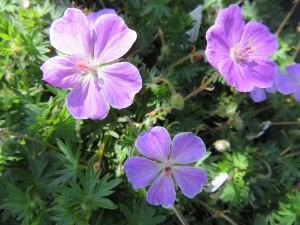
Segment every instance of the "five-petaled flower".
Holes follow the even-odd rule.
[[[283,74],[279,73],[277,79],[277,88],[280,93],[285,94],[289,94],[294,93],[294,96],[296,100],[300,102],[300,64],[294,64],[286,67],[286,71],[288,72],[288,75]]]
[[[135,31],[129,29],[122,18],[113,14],[108,14],[100,16],[91,27],[85,15],[78,9],[69,8],[65,12],[63,17],[53,22],[50,28],[50,41],[53,47],[68,55],[58,56],[51,58],[44,63],[41,68],[43,72],[43,80],[57,87],[67,89],[72,89],[66,99],[68,108],[71,114],[77,119],[103,119],[108,115],[109,105],[115,108],[125,108],[132,104],[134,96],[142,88],[142,81],[138,69],[133,65],[127,62],[119,62],[119,60],[131,47],[135,41],[137,36]]]
[[[251,97],[254,102],[260,102],[266,100],[267,96],[266,98],[266,92],[271,93],[275,93],[276,91],[276,89],[275,82],[272,87],[266,88],[259,88],[255,87],[250,93],[250,95]]]
[[[170,149],[171,139],[169,133],[165,128],[157,126],[139,135],[136,141],[136,147],[141,154],[147,157],[133,156],[127,159],[124,164],[124,169],[128,178],[134,189],[141,188],[151,184],[146,196],[147,201],[151,204],[156,205],[161,205],[166,208],[170,207],[174,204],[176,196],[174,183],[173,180],[177,183],[184,195],[192,199],[197,193],[201,192],[203,185],[207,183],[207,176],[204,170],[188,165],[201,159],[207,150],[201,138],[198,137],[189,132],[176,134],[172,142],[172,146]]]
[[[245,25],[240,7],[234,4],[220,11],[214,25],[208,29],[206,36],[207,42],[206,54],[208,62],[215,68],[219,70],[220,74],[224,77],[228,84],[242,92],[248,92],[253,91],[254,87],[263,88],[271,87],[277,74],[277,66],[269,57],[276,51],[278,46],[276,36],[270,33],[268,28],[264,25],[258,22],[249,22]]]

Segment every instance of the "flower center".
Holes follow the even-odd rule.
[[[251,45],[253,45],[253,38],[251,37],[243,44],[239,42],[236,46],[235,46],[230,49],[230,56],[232,60],[238,63],[249,58],[249,54],[255,51],[257,49]]]
[[[167,166],[166,166],[164,170],[164,176],[168,176],[172,174],[172,170],[171,167]]]
[[[90,62],[82,61],[78,61],[77,65],[79,69],[80,68],[84,73],[89,73],[93,75],[97,74],[96,73],[96,69],[95,66],[93,66]]]

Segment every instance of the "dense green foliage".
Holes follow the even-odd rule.
[[[82,4],[91,11],[96,11],[104,7],[114,8],[130,27],[138,33],[138,40],[123,60],[133,63],[139,70],[143,80],[143,89],[136,95],[133,105],[121,111],[111,108],[108,116],[102,121],[84,120],[76,121],[66,109],[65,97],[69,91],[53,87],[43,82],[40,67],[45,60],[58,54],[48,41],[49,27],[52,21],[61,17],[65,9],[72,5],[63,1],[31,0],[29,8],[23,6],[20,0],[0,0],[0,192],[1,225],[92,224],[138,224],[142,225],[169,224],[180,224],[172,210],[149,205],[145,200],[146,189],[134,190],[124,174],[123,164],[127,157],[138,154],[135,148],[135,141],[139,133],[153,126],[165,126],[173,136],[180,132],[190,131],[202,138],[208,150],[205,159],[195,164],[206,171],[210,181],[221,172],[229,172],[229,180],[213,194],[203,191],[191,200],[178,191],[176,205],[190,224],[242,224],[261,225],[270,224],[295,225],[300,224],[300,195],[299,191],[300,173],[300,104],[291,96],[285,96],[279,93],[269,94],[266,102],[254,103],[248,93],[241,93],[229,87],[220,75],[209,84],[207,89],[185,101],[182,110],[173,109],[164,114],[165,109],[171,106],[172,93],[168,85],[172,85],[181,96],[186,96],[201,85],[203,79],[211,77],[215,71],[205,60],[205,55],[193,55],[193,48],[198,53],[206,48],[205,32],[215,21],[218,10],[236,2],[232,0],[208,0],[196,1],[174,0],[113,0],[87,1]],[[274,34],[286,15],[278,0],[240,0],[245,19],[265,23]],[[300,62],[300,56],[292,58],[300,37],[295,27],[288,23],[278,35],[279,49],[272,57],[282,70],[293,62]],[[196,2],[203,4],[203,17],[198,39],[195,43],[190,43],[185,32],[194,25],[188,13],[198,6]],[[218,152],[213,144],[222,138],[230,143],[230,150]],[[264,121],[272,121],[271,125],[262,136],[249,140],[249,136],[260,132]]]

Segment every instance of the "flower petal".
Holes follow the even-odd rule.
[[[276,77],[278,73],[278,69],[277,64],[273,61],[267,58],[261,58],[256,60],[251,60],[245,61],[243,65],[242,63],[242,68],[244,75],[245,79],[247,79],[249,83],[250,83],[255,86],[261,88],[265,88],[272,87],[273,84]]]
[[[164,161],[168,159],[170,148],[170,143],[171,141],[170,136],[168,132],[165,128],[158,126],[152,128],[147,131],[141,133],[138,137],[136,141],[136,146],[139,152],[149,158],[154,159],[161,161]]]
[[[74,89],[68,94],[66,99],[68,108],[73,117],[77,119],[86,119],[90,118],[95,120],[98,119],[102,119],[106,117],[108,113],[108,106],[103,92],[99,83],[98,79],[96,79],[91,75],[87,75],[80,83],[76,85]]]
[[[93,46],[91,34],[87,19],[83,12],[78,9],[68,8],[65,12],[63,17],[61,19],[55,20],[52,24],[50,28],[50,41],[53,47],[64,53],[69,54],[74,54],[80,56],[84,59],[90,59],[92,55],[93,50]]]
[[[202,188],[208,181],[207,175],[205,171],[199,168],[192,167],[186,166],[175,166],[172,168],[172,172],[174,176],[176,182],[184,195],[190,198],[193,198],[194,196],[202,191]]]
[[[205,54],[209,63],[215,68],[218,69],[218,66],[219,62],[226,58],[230,58],[230,48],[228,44],[229,44],[225,33],[224,28],[218,25],[215,25],[208,29],[208,30],[206,34],[207,44]]]
[[[103,90],[107,100],[110,105],[115,108],[125,108],[132,104],[135,94],[141,90],[142,86],[142,80],[138,70],[135,66],[127,62],[122,62],[116,63],[110,65],[106,65],[99,68],[98,72],[98,76],[101,81],[102,78],[104,82],[103,86]]]
[[[95,40],[94,49],[94,58],[98,60],[100,64],[101,63],[106,63],[111,62],[120,58],[129,50],[135,41],[137,36],[136,32],[128,28],[123,19],[119,16],[110,14],[102,15],[101,19],[97,20],[94,25],[94,36]]]
[[[266,100],[266,93],[264,89],[263,88],[259,88],[255,87],[250,93],[250,95],[254,102],[260,102]]]
[[[300,64],[294,64],[286,67],[286,70],[296,81],[300,82]]]
[[[176,134],[173,140],[172,147],[170,153],[170,159],[172,163],[187,164],[198,161],[199,160],[205,155],[206,149],[206,148],[201,138],[197,136],[193,135],[194,134],[190,132],[187,132],[183,133]]]
[[[298,87],[297,83],[289,76],[284,74],[279,74],[277,78],[277,88],[280,93],[285,94],[290,94],[296,91]]]
[[[266,92],[271,93],[275,93],[277,90],[275,82],[274,82],[272,86],[273,87],[265,88],[265,90]]]
[[[232,47],[239,43],[241,38],[242,33],[245,25],[241,11],[240,7],[239,6],[235,4],[231,4],[228,8],[220,10],[218,14],[217,18],[215,22],[216,25],[219,25],[224,28],[229,44],[230,47]]]
[[[176,194],[175,190],[174,183],[171,176],[165,176],[164,174],[160,174],[154,182],[149,189],[147,193],[146,198],[149,203],[153,205],[162,205],[162,207],[167,208],[171,207],[174,203],[176,198]]]
[[[43,80],[56,87],[62,88],[66,89],[74,87],[76,84],[80,82],[82,71],[77,65],[78,59],[79,58],[73,55],[72,55],[70,56],[56,56],[45,61],[41,67],[41,69],[43,72]]]
[[[105,9],[100,10],[97,12],[92,12],[87,16],[87,20],[92,23],[95,23],[98,18],[103,15],[108,14],[112,14],[117,15],[116,11],[113,9],[107,8],[103,8]]]
[[[300,102],[300,87],[298,87],[294,94],[295,99],[299,102]]]
[[[238,91],[243,92],[249,92],[253,90],[254,86],[254,85],[249,82],[245,77],[246,75],[251,76],[251,74],[244,74],[243,67],[236,63],[232,61],[233,60],[229,58],[221,61],[218,66],[219,68],[220,73],[225,79],[230,86],[235,87]]]
[[[134,189],[136,189],[144,187],[148,185],[156,178],[159,173],[161,169],[161,168],[158,163],[138,156],[134,156],[127,159],[124,164],[124,169],[128,178],[128,180],[132,185]]]
[[[251,21],[246,24],[241,40],[241,43],[245,43],[249,42],[250,37],[252,41],[251,47],[255,48],[254,52],[250,53],[249,52],[249,57],[254,60],[261,57],[269,57],[274,53],[275,53],[278,47],[277,39],[275,35],[270,33],[268,27],[258,22]]]

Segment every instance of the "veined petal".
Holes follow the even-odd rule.
[[[67,99],[67,106],[70,112],[74,118],[79,119],[87,119],[89,118],[94,120],[98,119],[102,119],[106,117],[108,113],[108,105],[98,80],[91,75],[87,75],[80,83],[75,86],[67,96],[66,101]]]
[[[249,83],[250,83],[255,86],[261,88],[265,88],[272,87],[273,84],[276,77],[278,73],[278,69],[277,65],[274,61],[267,58],[259,58],[261,59],[253,60],[248,60],[243,64],[242,65],[242,69],[245,75],[245,79],[247,79]]]
[[[101,10],[100,10],[97,12],[92,12],[87,16],[87,20],[92,23],[95,23],[98,18],[103,15],[108,14],[112,14],[117,15],[116,11],[113,9],[109,8],[105,8]]]
[[[220,62],[218,67],[219,67],[220,74],[222,75],[230,86],[235,87],[238,91],[243,92],[249,92],[253,90],[254,89],[254,85],[249,82],[245,77],[245,76],[250,75],[252,74],[247,74],[245,75],[243,69],[239,64],[234,62],[233,60],[229,58],[230,59],[225,59]]]
[[[290,94],[296,91],[298,87],[297,83],[289,76],[284,74],[279,74],[277,78],[277,88],[280,93],[285,94]]]
[[[144,187],[150,184],[158,175],[161,169],[161,168],[158,163],[138,156],[134,156],[127,159],[124,164],[124,170],[126,173],[127,178],[128,176],[128,180],[132,185],[135,190],[136,189]]]
[[[160,174],[156,179],[152,185],[150,187],[147,193],[146,198],[149,203],[153,205],[162,205],[162,207],[167,208],[171,207],[174,203],[176,198],[176,194],[175,190],[174,183],[171,176],[165,176],[164,174]]]
[[[87,19],[83,12],[78,9],[73,8],[69,8],[65,11],[64,15],[61,19],[55,20],[52,24],[50,28],[50,41],[53,47],[64,53],[69,54],[74,54],[80,56],[84,59],[90,59],[92,55],[93,50],[93,46],[91,34]]]
[[[205,171],[199,168],[192,167],[186,166],[175,166],[173,167],[172,168],[172,172],[174,176],[176,182],[184,195],[190,198],[193,198],[194,196],[202,191],[202,187],[208,182],[208,179]]]
[[[208,29],[207,34],[206,32],[207,45],[205,53],[208,61],[214,68],[218,69],[218,66],[219,62],[226,58],[230,58],[230,49],[228,40],[223,27],[222,27],[218,25],[214,25]]]
[[[216,25],[219,25],[224,28],[226,36],[227,36],[229,43],[230,46],[232,47],[239,43],[241,38],[242,33],[245,25],[241,11],[240,7],[239,6],[235,4],[231,4],[228,8],[220,10],[218,14],[217,18],[215,22]]]
[[[255,87],[250,93],[250,95],[254,102],[260,102],[266,100],[266,93],[264,89],[263,88],[259,88]]]
[[[294,78],[297,83],[297,80],[300,84],[300,64],[294,64],[286,67],[286,71]]]
[[[56,56],[45,61],[41,67],[41,69],[43,72],[43,80],[56,87],[62,88],[66,89],[74,87],[76,84],[80,82],[82,71],[77,65],[78,59],[79,58],[73,55],[72,55],[70,56]]]
[[[142,80],[138,70],[135,66],[127,62],[119,62],[121,63],[116,63],[100,67],[98,71],[98,75],[99,79],[103,79],[104,83],[103,86],[103,90],[107,100],[110,105],[115,108],[125,108],[132,104],[135,94],[141,90],[142,86]]]
[[[147,131],[141,133],[138,137],[136,141],[136,146],[139,152],[149,158],[154,159],[161,161],[165,161],[168,158],[170,149],[170,143],[171,141],[170,136],[168,132],[165,128],[158,126],[152,128]]]
[[[94,58],[100,63],[106,63],[111,62],[122,57],[131,47],[135,41],[137,36],[136,32],[128,28],[123,19],[119,16],[110,14],[102,15],[101,19],[97,20],[94,25],[94,37],[95,41],[94,48]]]
[[[191,132],[188,132],[184,133],[180,133],[176,135],[175,136],[173,140],[172,147],[170,153],[170,159],[173,164],[175,163],[182,164],[187,164],[198,161],[199,160],[205,155],[206,149],[206,148],[201,138],[192,134]]]
[[[244,43],[251,42],[253,43],[249,46],[256,49],[252,52],[248,54],[250,58],[255,60],[256,58],[265,57],[269,57],[274,53],[275,53],[278,47],[277,38],[275,35],[270,33],[268,27],[258,22],[251,21],[246,24],[244,31],[242,35],[241,41],[242,45]]]

